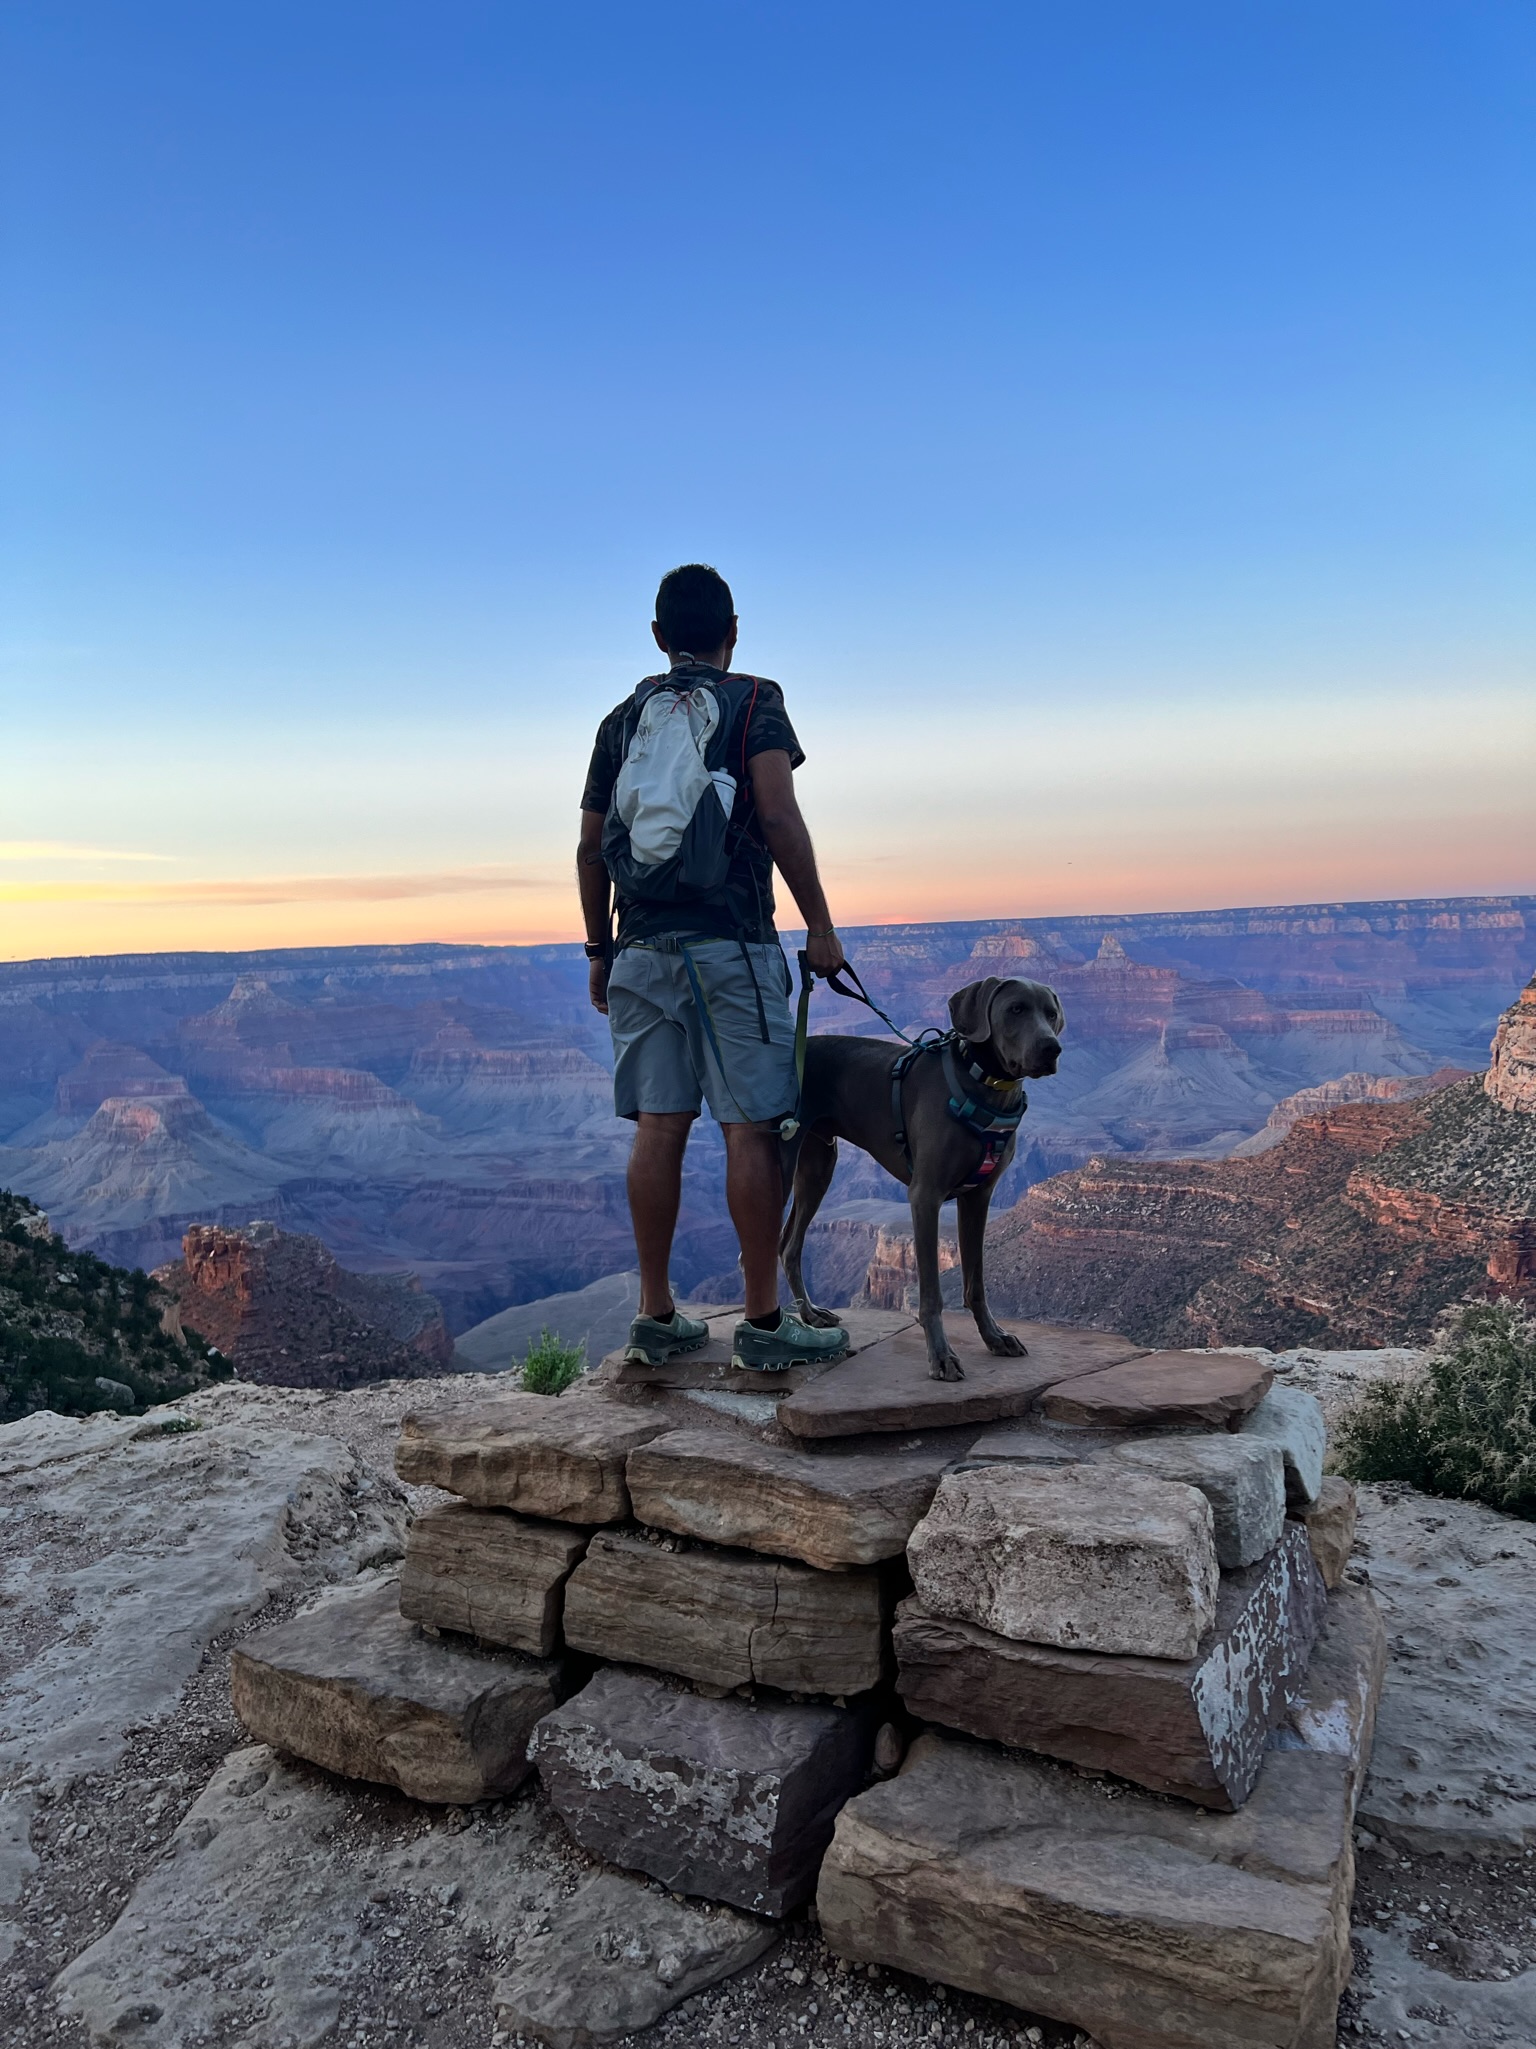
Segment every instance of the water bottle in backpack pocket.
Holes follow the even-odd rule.
[[[620,895],[631,901],[684,902],[714,897],[725,885],[731,861],[730,822],[738,784],[726,757],[736,716],[753,678],[724,677],[683,687],[653,678],[636,691],[622,763],[604,824],[602,849],[605,865]]]

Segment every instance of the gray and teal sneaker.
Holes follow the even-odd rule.
[[[660,1366],[676,1354],[695,1350],[708,1343],[708,1324],[675,1311],[670,1319],[658,1319],[640,1315],[631,1322],[628,1344],[624,1353],[624,1362]]]
[[[743,1318],[734,1330],[732,1367],[765,1372],[783,1371],[800,1364],[828,1363],[842,1357],[849,1345],[848,1331],[842,1327],[820,1328],[809,1326],[788,1310],[782,1311],[779,1325],[773,1330],[761,1329]]]

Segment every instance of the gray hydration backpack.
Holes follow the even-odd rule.
[[[602,859],[620,895],[629,901],[688,902],[717,897],[727,880],[732,852],[730,824],[741,763],[729,764],[726,756],[739,709],[757,687],[757,679],[694,669],[674,683],[671,677],[649,677],[638,686],[624,725],[624,756],[603,827]]]

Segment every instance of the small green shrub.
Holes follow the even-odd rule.
[[[1467,1306],[1419,1375],[1405,1382],[1374,1385],[1342,1418],[1337,1431],[1337,1462],[1342,1473],[1357,1480],[1403,1480],[1431,1494],[1466,1497],[1536,1521],[1536,1315],[1513,1303],[1501,1301]]]
[[[579,1344],[569,1344],[545,1327],[536,1342],[531,1345],[523,1363],[521,1384],[525,1391],[553,1395],[560,1395],[581,1376],[586,1366],[585,1347]]]

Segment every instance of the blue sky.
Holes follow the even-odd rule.
[[[703,557],[732,578],[743,620],[742,664],[782,679],[808,752],[803,793],[841,918],[989,915],[1536,887],[1531,552],[1535,16],[1507,4],[791,6],[65,5],[0,14],[0,167],[4,173],[0,521],[0,955],[331,939],[574,936],[568,847],[591,728],[648,665],[646,619],[660,570]]]

